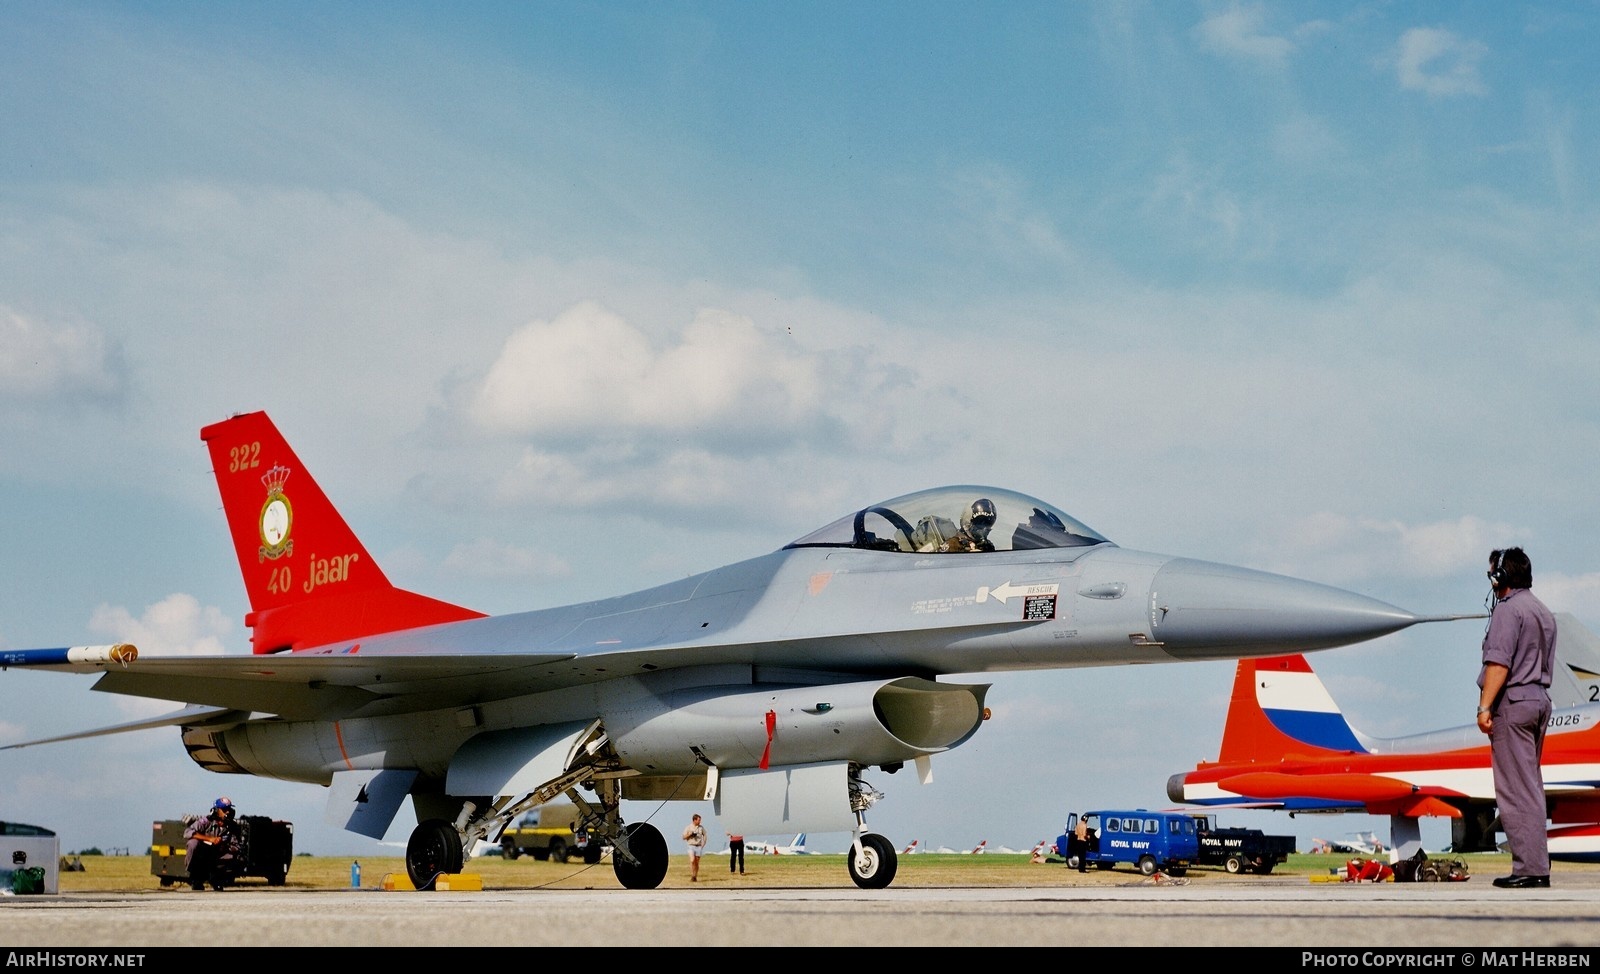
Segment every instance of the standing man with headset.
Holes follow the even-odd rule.
[[[1494,880],[1495,887],[1519,889],[1549,887],[1549,862],[1545,797],[1541,766],[1545,733],[1552,709],[1549,691],[1554,663],[1556,623],[1549,609],[1532,592],[1532,562],[1521,547],[1491,551],[1488,575],[1493,593],[1490,620],[1483,643],[1477,727],[1489,736],[1494,786],[1501,824],[1512,853],[1512,873]]]

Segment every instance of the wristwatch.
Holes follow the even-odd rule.
[[[1490,713],[1492,708],[1487,707],[1481,707],[1477,709],[1477,714]]]

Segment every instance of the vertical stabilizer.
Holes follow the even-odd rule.
[[[1322,750],[1362,752],[1366,750],[1304,656],[1298,655],[1239,660],[1225,725],[1219,763],[1275,762],[1291,754],[1307,754]]]
[[[253,412],[205,427],[200,435],[207,445],[251,609],[244,622],[252,629],[252,652],[260,654],[319,646],[378,633],[483,616],[478,612],[394,587],[264,412]]]

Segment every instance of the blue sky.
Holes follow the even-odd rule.
[[[267,409],[397,585],[494,613],[628,592],[769,551],[869,502],[943,483],[990,483],[1041,496],[1124,546],[1205,558],[1332,583],[1423,613],[1479,610],[1488,549],[1524,544],[1544,600],[1600,629],[1594,510],[1598,370],[1596,7],[1586,4],[1013,3],[983,7],[950,3],[190,4],[11,3],[0,7],[0,132],[0,511],[0,647],[132,641],[148,652],[245,652],[244,600],[198,429],[240,410]],[[935,766],[932,785],[886,779],[869,824],[902,844],[1025,848],[1058,831],[1069,807],[1165,804],[1165,777],[1215,755],[1233,667],[1217,662],[996,677],[990,726]],[[172,730],[0,753],[4,818],[56,828],[65,847],[144,847],[149,823],[231,795],[249,812],[294,820],[302,851],[375,855],[376,844],[320,826],[322,789],[211,775],[190,764]],[[1362,729],[1388,737],[1468,720],[1481,623],[1433,624],[1313,659]],[[165,710],[90,692],[87,678],[0,673],[0,741],[33,739]],[[1240,823],[1312,837],[1384,823],[1239,812]],[[683,804],[633,813],[686,821]]]

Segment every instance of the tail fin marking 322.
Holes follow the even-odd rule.
[[[261,654],[320,646],[375,633],[479,617],[484,614],[394,587],[264,412],[237,415],[200,431],[208,448],[251,609],[245,621],[252,629],[252,652]]]

